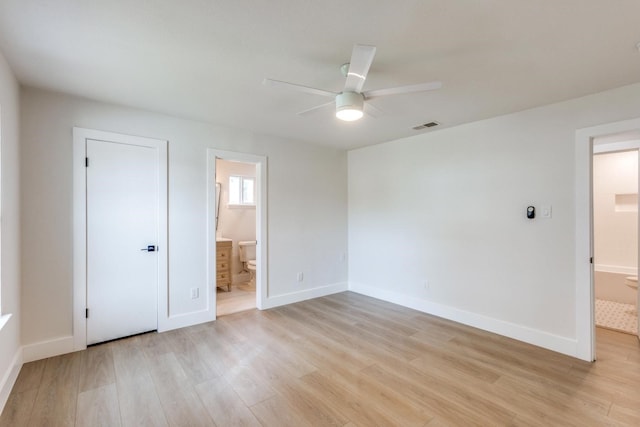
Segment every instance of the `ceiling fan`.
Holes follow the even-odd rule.
[[[346,121],[352,121],[360,119],[363,115],[365,105],[365,101],[384,96],[432,90],[442,88],[442,83],[438,81],[376,90],[362,91],[363,86],[375,55],[376,47],[372,46],[356,44],[353,49],[350,62],[343,64],[340,68],[342,73],[346,78],[345,85],[342,92],[334,92],[287,82],[265,78],[263,84],[271,86],[291,89],[308,93],[334,98],[333,101],[299,112],[299,116],[310,113],[335,104],[337,118]],[[370,104],[367,104],[367,112],[378,110]]]

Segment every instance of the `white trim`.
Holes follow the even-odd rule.
[[[215,219],[215,207],[216,199],[215,194],[216,158],[232,161],[256,164],[256,235],[257,239],[256,256],[257,273],[256,278],[256,307],[261,310],[267,308],[268,288],[268,260],[267,205],[268,201],[267,186],[267,157],[258,155],[220,150],[210,147],[207,151],[207,278],[209,292],[212,299],[211,303],[215,311],[216,303],[215,298],[216,294],[215,271],[216,259],[215,244],[216,240]]]
[[[86,349],[86,320],[85,316],[86,302],[86,240],[86,169],[85,165],[86,149],[86,140],[90,139],[128,143],[156,148],[158,152],[159,207],[158,260],[158,331],[172,329],[172,324],[169,316],[168,293],[168,221],[167,217],[168,207],[168,153],[168,141],[75,127],[73,131],[73,265],[73,345],[70,351]]]
[[[631,119],[577,130],[575,134],[575,252],[576,335],[577,344],[576,357],[585,360],[592,361],[596,359],[595,340],[593,265],[589,260],[593,255],[593,227],[592,174],[593,152],[593,138],[623,133],[640,129],[640,119]]]
[[[18,348],[15,353],[9,368],[3,377],[0,381],[0,413],[1,415],[7,402],[12,389],[16,381],[21,368],[23,364],[23,357],[22,348]]]
[[[349,287],[347,282],[340,282],[334,284],[312,288],[290,293],[280,295],[272,297],[269,297],[265,303],[264,309],[272,308],[280,306],[299,302],[311,299],[325,296],[341,292],[347,291]]]
[[[637,276],[638,269],[634,267],[616,266],[609,265],[595,264],[594,271],[599,272],[621,274],[629,276]]]
[[[627,141],[611,143],[595,144],[594,143],[593,152],[595,154],[607,153],[623,151],[628,151],[640,149],[640,140],[631,140]]]
[[[8,314],[4,315],[0,315],[0,332],[3,328],[8,322],[12,315],[13,314]]]
[[[551,334],[524,326],[508,322],[425,300],[369,286],[359,283],[349,282],[349,290],[358,293],[413,309],[463,324],[481,329],[568,355],[576,356],[576,341],[570,338]]]
[[[163,332],[204,323],[215,320],[214,316],[215,312],[208,308],[206,309],[193,312],[188,312],[170,316],[169,317],[164,329],[157,331],[159,332]]]
[[[33,361],[68,353],[75,351],[75,336],[65,336],[28,345],[23,346],[22,353],[23,351],[23,361],[26,363]]]

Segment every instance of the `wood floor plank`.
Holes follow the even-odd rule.
[[[29,422],[29,426],[73,426],[75,422],[77,395],[84,352],[76,352],[47,359],[40,386]]]
[[[172,347],[173,351],[179,362],[183,370],[193,385],[208,381],[211,379],[221,377],[221,372],[212,358],[207,346],[194,342],[192,338],[186,331],[179,329],[167,333],[167,339]]]
[[[484,365],[475,361],[475,360],[456,353],[447,348],[436,346],[427,345],[428,350],[422,353],[420,357],[410,362],[414,366],[423,368],[426,370],[432,370],[437,367],[451,373],[451,375],[458,374],[458,378],[465,381],[470,377],[492,383],[496,381],[504,372],[491,366]]]
[[[149,373],[145,373],[139,372],[137,375],[129,377],[123,376],[117,376],[117,382],[118,402],[119,402],[122,425],[126,427],[143,426],[155,426],[159,427],[168,425],[155,385]]]
[[[164,414],[170,426],[215,426],[206,409],[200,400],[198,395],[191,384],[171,391],[165,388],[159,388],[158,393]]]
[[[356,324],[361,322],[366,321],[370,324],[375,324],[396,334],[408,336],[413,335],[421,330],[407,322],[405,318],[391,318],[375,311],[370,311],[357,307],[351,305],[344,301],[337,299],[332,299],[326,298],[321,300],[317,300],[324,310],[331,313],[336,316],[348,317],[352,323]]]
[[[314,426],[343,426],[350,421],[345,415],[331,405],[326,403],[316,395],[311,388],[304,382],[299,379],[285,382],[276,382],[273,387],[291,406],[304,416],[304,418]]]
[[[129,381],[141,376],[150,376],[148,362],[145,353],[145,347],[141,337],[132,337],[127,339],[118,341],[111,347],[115,374],[118,382]]]
[[[249,409],[234,391],[230,383],[224,377],[201,383],[195,387],[199,396],[213,421],[219,426],[234,426],[261,427],[260,423]]]
[[[33,388],[31,389],[17,393],[12,391],[0,416],[0,427],[5,427],[24,426],[28,425],[36,398],[38,392],[38,388]]]
[[[79,393],[78,397],[76,419],[76,427],[114,427],[121,426],[120,412],[120,408],[117,395],[116,387],[113,383],[100,387],[95,387]]]
[[[497,335],[361,295],[346,292],[264,311],[248,311],[224,316],[218,320],[170,332],[146,334],[92,347],[88,350],[24,364],[0,418],[0,427],[31,426],[117,425],[132,426],[221,426],[225,425],[300,426],[511,426],[640,426],[640,344],[635,337],[596,328],[598,362],[589,363]]]
[[[30,390],[37,389],[41,384],[44,371],[47,359],[26,363],[22,367],[19,374],[13,389],[15,392],[20,393]]]
[[[420,402],[407,399],[401,391],[389,386],[386,384],[368,376],[357,373],[344,373],[339,374],[332,371],[321,371],[317,373],[342,388],[349,394],[358,396],[362,399],[376,406],[380,412],[386,413],[388,417],[399,425],[408,426],[422,426],[433,417],[433,413],[428,411]],[[373,368],[365,368],[363,372]]]
[[[263,426],[296,427],[312,427],[313,425],[308,421],[282,397],[275,396],[253,406],[252,405],[251,410]]]
[[[335,381],[317,372],[305,376],[301,379],[315,394],[320,399],[341,413],[345,414],[351,422],[359,426],[396,426],[400,425],[395,415],[378,407],[376,403],[371,401],[367,400],[365,391],[355,392],[344,386],[344,382]]]
[[[167,353],[156,355],[152,352],[147,355],[149,363],[151,375],[166,418],[170,425],[190,425],[199,426],[214,425],[197,394],[193,386],[188,379],[176,357],[173,353]]]
[[[84,354],[82,370],[83,374],[80,378],[79,391],[82,392],[107,385],[115,383],[115,374],[113,360],[112,347],[109,343],[104,345],[89,347]]]
[[[386,360],[390,363],[405,363],[408,358],[401,355],[398,349],[385,345],[379,346],[375,338],[368,337],[363,338],[357,334],[361,331],[351,325],[341,324],[317,312],[311,313],[306,312],[300,307],[289,307],[281,308],[285,313],[311,329],[314,333],[324,335],[350,351],[369,357],[376,361]]]
[[[633,425],[637,425],[638,421],[640,418],[640,407],[639,409],[636,400],[636,408],[632,408],[624,407],[613,404],[610,410],[609,415],[611,418],[622,423]]]
[[[231,387],[247,406],[251,406],[275,396],[275,392],[270,385],[270,382],[266,381],[254,374],[250,366],[238,366],[225,374],[224,377]]]
[[[408,366],[384,367],[375,365],[364,370],[363,374],[396,390],[403,390],[403,394],[409,399],[424,406],[429,413],[442,420],[457,425],[506,425],[515,415],[507,409],[493,403],[486,395],[489,389],[485,387],[478,393],[457,383],[449,383],[446,379],[438,378],[435,374],[428,375]]]

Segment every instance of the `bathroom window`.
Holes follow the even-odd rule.
[[[229,181],[229,197],[228,202],[230,206],[255,206],[255,177],[230,176]]]

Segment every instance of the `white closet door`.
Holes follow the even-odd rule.
[[[86,180],[87,188],[87,344],[97,343],[157,329],[158,309],[158,258],[157,245],[159,233],[159,155],[157,147],[86,139],[86,150],[88,161]]]

